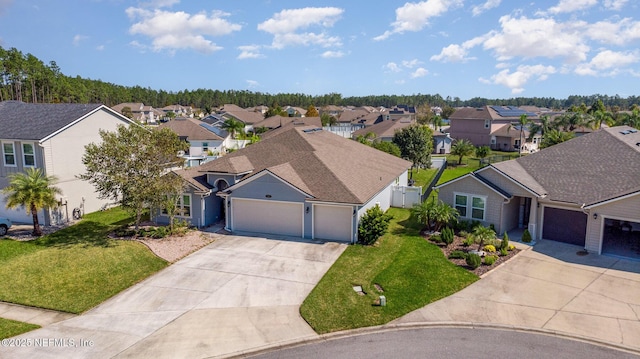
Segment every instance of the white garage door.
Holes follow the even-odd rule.
[[[232,230],[237,231],[242,231],[302,237],[303,231],[303,205],[299,203],[268,201],[241,199],[232,199]]]
[[[314,239],[321,239],[351,242],[352,230],[353,208],[344,206],[314,205],[313,209],[314,217]]]

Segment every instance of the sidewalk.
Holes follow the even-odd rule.
[[[75,317],[75,314],[55,311],[51,310],[25,306],[3,302],[0,302],[0,318],[8,319],[45,326]]]

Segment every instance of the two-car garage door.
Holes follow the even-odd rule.
[[[234,231],[241,231],[282,235],[299,237],[303,237],[303,215],[304,211],[302,203],[285,202],[241,199],[234,198],[231,204],[232,218],[232,222],[231,226]]]

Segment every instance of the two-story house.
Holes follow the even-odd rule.
[[[535,122],[539,120],[538,114],[511,106],[484,106],[478,108],[470,107],[466,107],[458,109],[449,117],[450,125],[449,132],[451,137],[455,139],[468,139],[476,146],[490,146],[493,150],[508,151],[515,151],[521,146],[519,129],[511,127],[518,123],[521,115],[526,115],[528,119]],[[533,147],[533,143],[527,145],[527,147]],[[526,138],[523,134],[523,143]]]
[[[189,150],[180,155],[185,159],[185,163],[187,167],[196,166],[209,160],[212,160],[225,153],[230,140],[230,136],[228,132],[208,124],[208,123],[190,118],[180,117],[162,124],[157,128],[169,128],[175,132],[181,139],[189,143]]]
[[[22,172],[27,168],[41,168],[48,175],[57,177],[56,187],[62,190],[59,200],[59,206],[54,209],[41,211],[39,218],[44,225],[70,220],[76,207],[82,213],[89,213],[100,209],[110,201],[99,199],[92,184],[77,177],[86,171],[82,161],[86,144],[101,142],[99,130],[115,131],[119,125],[128,125],[132,123],[128,118],[101,104],[34,104],[15,101],[0,102],[0,150],[2,157],[0,161],[0,189],[9,185],[9,174]],[[10,210],[6,208],[4,196],[0,200],[0,217],[6,217],[17,223],[30,223],[32,219],[25,209]]]

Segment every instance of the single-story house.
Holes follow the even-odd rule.
[[[401,185],[406,186],[410,162],[312,126],[299,127],[287,126],[270,132],[264,140],[197,167],[177,171],[189,184],[181,202],[185,214],[184,219],[197,226],[208,226],[223,220],[227,230],[234,232],[248,232],[272,234],[311,239],[333,240],[352,243],[356,241],[359,220],[366,210],[378,204],[385,211],[391,206],[393,186]],[[156,215],[154,220],[165,224],[168,220],[167,216]]]
[[[640,257],[640,131],[627,126],[619,126],[600,130],[544,149],[538,152],[513,160],[493,164],[452,180],[436,186],[439,198],[457,209],[462,219],[477,220],[486,225],[494,224],[497,232],[501,233],[520,228],[527,228],[534,239],[554,240],[578,245],[594,253],[605,253]]]

